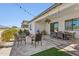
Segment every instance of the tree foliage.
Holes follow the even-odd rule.
[[[17,26],[12,26],[12,28],[17,28]]]
[[[10,41],[10,39],[14,38],[14,35],[17,31],[18,33],[18,30],[14,28],[10,28],[2,32],[1,37],[3,41]]]

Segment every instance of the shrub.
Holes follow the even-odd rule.
[[[1,37],[3,41],[10,41],[10,39],[14,38],[14,35],[17,31],[18,30],[14,28],[10,28],[2,32]]]
[[[41,33],[44,35],[47,35],[47,33],[44,29]]]
[[[29,34],[30,34],[28,30],[25,29],[23,32],[27,37]]]

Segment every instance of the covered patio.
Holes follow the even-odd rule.
[[[47,33],[45,34],[50,34],[50,23],[46,22],[46,18],[39,20],[35,22],[35,34],[37,31],[38,30],[41,32],[45,31]]]

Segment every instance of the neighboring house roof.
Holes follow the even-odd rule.
[[[62,4],[63,3],[55,3],[55,4],[51,6],[47,9],[34,18],[30,21],[28,22],[31,22],[45,14],[54,8]]]
[[[1,25],[0,24],[0,29],[2,29],[9,28],[9,27]]]
[[[23,19],[22,23],[25,22],[29,23],[28,22],[30,21],[24,20]]]
[[[23,20],[21,24],[22,25],[27,25],[29,22],[30,21],[24,20]]]
[[[23,28],[29,27],[28,26],[29,21],[25,20],[23,20],[21,26]]]

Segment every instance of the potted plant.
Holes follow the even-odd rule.
[[[47,35],[47,33],[44,29],[41,33],[44,35]]]
[[[51,20],[47,18],[45,21],[45,22],[50,23],[51,21]]]

